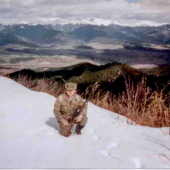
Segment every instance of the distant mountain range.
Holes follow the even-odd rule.
[[[112,24],[107,26],[102,25],[78,24],[60,24],[52,25],[28,24],[24,24],[4,25],[0,24],[0,45],[4,45],[14,43],[28,43],[28,45],[33,44],[41,45],[46,44],[46,45],[67,44],[77,41],[82,42],[90,42],[97,38],[105,38],[105,42],[112,40],[119,40],[127,42],[141,43],[170,44],[170,25],[156,26],[158,27],[152,26],[137,26],[133,27],[129,26],[124,26]]]
[[[6,25],[0,24],[0,53],[5,56],[13,54],[18,55],[26,54],[39,56],[37,55],[58,56],[75,56],[80,59],[88,59],[93,60],[102,64],[113,62],[118,62],[128,64],[142,63],[147,64],[158,64],[156,65],[169,64],[170,62],[170,25],[165,25],[156,27],[144,26],[133,27],[129,26],[124,26],[112,24],[107,26],[102,25],[82,24],[63,24],[49,25],[34,24],[31,23],[27,24],[22,24]],[[102,44],[106,44],[104,48],[99,48],[104,45]],[[113,48],[107,48],[109,44]],[[158,45],[158,48],[153,48]],[[91,44],[95,44],[94,46]]]

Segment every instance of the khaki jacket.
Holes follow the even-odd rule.
[[[57,97],[57,99],[55,103],[53,112],[54,112],[56,118],[59,123],[63,121],[64,120],[68,120],[72,115],[78,106],[79,106],[83,105],[84,101],[80,95],[74,94],[69,102],[69,98],[66,93],[63,94]],[[87,115],[87,102],[84,108],[80,114],[80,115],[85,116]]]

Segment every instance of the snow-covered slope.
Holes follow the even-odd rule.
[[[45,93],[32,91],[8,78],[0,77],[0,168],[170,168],[170,147],[169,145],[170,137],[166,128],[153,128],[137,126],[127,124],[127,119],[116,114],[98,107],[89,102],[88,107],[88,122],[81,135],[74,135],[67,138],[59,135],[59,127],[53,113],[55,98]]]

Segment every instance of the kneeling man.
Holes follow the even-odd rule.
[[[82,106],[84,103],[84,101],[81,96],[76,93],[77,88],[77,84],[73,83],[66,83],[65,86],[65,93],[57,97],[57,99],[54,106],[54,113],[57,120],[60,126],[60,134],[64,136],[68,129],[69,124],[70,125],[68,121],[72,116],[72,115],[78,106]],[[87,103],[85,106],[78,117],[76,118],[75,123],[77,124],[76,127],[76,132],[77,134],[81,134],[81,129],[84,128],[84,127],[87,122]],[[71,135],[71,131],[68,135],[69,136]]]

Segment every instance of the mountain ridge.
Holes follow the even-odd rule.
[[[114,40],[120,40],[130,42],[152,43],[161,44],[169,44],[170,42],[170,25],[164,25],[156,27],[150,26],[133,26],[135,27],[127,26],[122,26],[113,24],[106,26],[102,25],[100,26],[96,25],[84,24],[79,24],[75,25],[71,24],[67,24],[62,26],[58,24],[54,25],[54,26],[49,24],[47,25],[38,24],[36,25],[22,24],[6,25],[2,25],[1,23],[0,28],[0,33],[9,33],[14,35],[12,36],[19,36],[40,44],[47,43],[45,44],[51,43],[55,43],[59,44],[65,42],[67,43],[72,41],[81,40],[87,42],[89,42],[98,37],[103,37]]]

